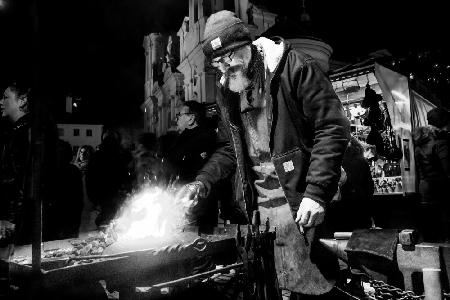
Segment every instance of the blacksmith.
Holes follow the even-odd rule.
[[[320,299],[330,297],[338,270],[337,261],[320,247],[317,239],[325,235],[324,224],[327,205],[337,190],[342,158],[349,139],[349,123],[329,80],[314,59],[304,53],[292,49],[287,41],[262,38],[253,41],[246,25],[230,11],[219,11],[209,17],[205,26],[203,52],[213,67],[220,71],[221,98],[217,103],[220,111],[219,134],[218,139],[220,146],[197,176],[195,181],[188,186],[192,197],[207,195],[213,185],[237,169],[235,207],[243,213],[244,219],[249,220],[254,210],[260,210],[262,220],[269,218],[271,225],[277,227],[275,246],[275,261],[280,288],[288,290],[303,299],[304,295],[315,295]]]

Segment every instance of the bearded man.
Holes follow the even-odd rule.
[[[271,225],[277,228],[274,252],[279,288],[291,291],[293,295],[314,295],[328,298],[334,285],[338,269],[336,260],[322,248],[317,240],[325,234],[324,219],[327,205],[331,200],[337,189],[343,155],[349,140],[349,123],[343,112],[342,106],[327,77],[314,59],[304,53],[292,49],[287,41],[262,38],[253,41],[245,24],[230,11],[219,11],[209,17],[206,23],[202,47],[206,57],[220,73],[221,97],[217,102],[220,113],[219,130],[219,147],[197,175],[195,181],[186,186],[191,197],[206,196],[215,184],[237,170],[235,206],[245,217],[246,221],[251,220],[252,212],[259,209],[261,220],[269,219]]]

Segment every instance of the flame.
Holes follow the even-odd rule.
[[[115,220],[114,224],[119,240],[129,240],[140,239],[148,237],[163,237],[179,231],[180,227],[188,223],[186,216],[193,202],[186,197],[182,190],[173,188],[167,189],[157,186],[144,185],[139,191],[135,193],[127,200],[125,205],[121,210],[120,216]]]

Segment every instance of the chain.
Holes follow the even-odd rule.
[[[424,298],[424,296],[417,296],[414,292],[410,291],[404,291],[399,288],[387,284],[382,281],[374,280],[369,280],[370,285],[375,289],[374,295],[375,299],[385,300],[389,299],[396,300],[420,300]]]

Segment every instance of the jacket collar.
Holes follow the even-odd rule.
[[[262,37],[252,42],[257,48],[263,54],[264,58],[265,65],[271,74],[275,71],[281,60],[285,51],[285,41],[281,40],[277,43],[276,41],[263,37]]]

